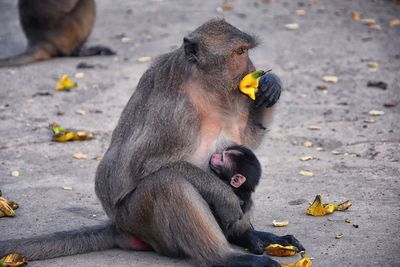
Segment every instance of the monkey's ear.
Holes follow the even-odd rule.
[[[231,178],[230,185],[236,188],[238,188],[246,181],[246,177],[241,174],[237,174],[239,173],[236,174]]]
[[[196,38],[190,37],[184,37],[183,41],[185,54],[189,61],[192,62],[198,62],[198,41]]]

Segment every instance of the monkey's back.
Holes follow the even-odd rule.
[[[27,37],[29,47],[39,46],[43,46],[43,48],[56,51],[50,51],[60,55],[69,55],[76,51],[81,47],[88,37],[94,24],[95,16],[95,4],[94,0],[19,0],[18,6],[20,15],[20,19],[21,25]]]

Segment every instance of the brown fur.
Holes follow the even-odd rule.
[[[95,19],[96,13],[94,0],[18,0],[18,6],[20,23],[28,41],[28,45],[26,51],[18,55],[8,58],[0,59],[0,67],[17,66],[61,56],[75,56],[106,55],[115,54],[108,48],[99,46],[88,48],[84,48],[83,46],[91,32]]]

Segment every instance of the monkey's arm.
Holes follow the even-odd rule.
[[[249,100],[247,101],[251,101],[249,105],[249,117],[247,125],[244,133],[242,137],[244,143],[252,148],[256,148],[260,144],[263,137],[267,130],[267,126],[271,120],[274,109],[273,107],[279,99],[281,93],[282,87],[281,81],[276,75],[271,73],[268,73],[260,78],[259,82],[258,91],[256,94],[256,101]]]
[[[178,162],[172,164],[170,167],[182,173],[187,181],[193,185],[208,204],[224,233],[227,233],[232,226],[244,216],[241,208],[241,201],[229,186],[227,185],[220,179],[213,174],[206,172],[199,168],[187,162]]]

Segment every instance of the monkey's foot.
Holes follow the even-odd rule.
[[[92,56],[96,56],[98,55],[103,56],[107,56],[114,55],[117,53],[111,49],[110,48],[105,46],[98,45],[96,46],[86,47],[82,47],[78,52],[76,56],[81,57]]]

